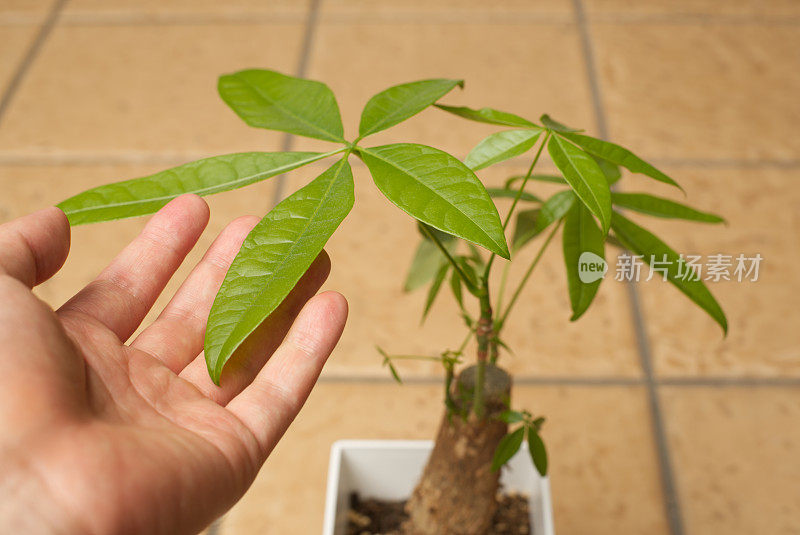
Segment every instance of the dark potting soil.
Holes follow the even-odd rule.
[[[350,499],[350,509],[348,513],[348,520],[347,535],[404,535],[400,527],[407,517],[404,509],[405,501],[384,501],[372,499],[361,499],[355,492]],[[519,494],[501,495],[498,510],[493,520],[493,524],[487,535],[530,535],[529,509],[527,497]]]

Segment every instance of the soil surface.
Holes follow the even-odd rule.
[[[393,502],[370,499],[361,499],[356,493],[350,497],[351,507],[348,513],[349,520],[346,535],[404,535],[400,528],[407,516],[404,510],[405,501],[397,501]],[[491,527],[487,535],[530,535],[529,510],[527,497],[519,494],[500,495],[498,510],[494,517]]]

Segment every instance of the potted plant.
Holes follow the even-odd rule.
[[[73,225],[150,214],[183,193],[206,195],[239,188],[329,157],[336,160],[326,171],[276,205],[249,234],[226,275],[209,314],[204,352],[209,373],[216,385],[225,380],[224,367],[238,347],[283,301],[354,205],[353,177],[348,160],[352,155],[364,161],[376,186],[390,201],[417,221],[422,237],[407,283],[408,289],[430,283],[426,314],[445,281],[458,302],[468,333],[460,346],[435,358],[444,365],[444,412],[439,433],[421,477],[405,507],[404,529],[411,533],[486,533],[497,508],[500,468],[521,450],[524,440],[537,471],[546,475],[547,457],[539,432],[544,419],[510,407],[512,380],[500,366],[505,323],[538,261],[561,227],[573,321],[587,311],[603,277],[582,277],[581,264],[603,270],[606,243],[622,245],[652,265],[659,261],[665,277],[726,329],[726,318],[712,295],[677,253],[648,231],[628,219],[618,208],[664,217],[717,223],[721,218],[645,193],[617,193],[611,188],[621,176],[618,166],[676,187],[673,180],[622,147],[583,134],[542,115],[539,124],[511,113],[486,108],[474,109],[436,103],[463,82],[445,79],[422,80],[392,87],[370,98],[362,113],[357,138],[346,141],[336,99],[327,85],[266,70],[247,70],[219,77],[219,95],[247,124],[331,142],[337,146],[328,152],[250,152],[211,157],[148,176],[96,187],[59,203]],[[406,120],[431,105],[461,117],[507,128],[481,141],[463,162],[431,146],[409,143],[369,146],[366,138]],[[541,237],[540,251],[503,307],[499,301],[506,282],[496,296],[489,289],[490,273],[519,250]],[[504,187],[487,190],[474,172],[536,148],[527,174],[511,178]],[[527,190],[538,179],[563,184],[565,189],[545,200]],[[545,147],[562,174],[542,177],[533,173]],[[511,208],[501,218],[491,196],[512,198]],[[465,346],[473,338],[478,342],[474,363],[466,365]],[[395,361],[401,358],[384,353],[384,362],[399,380]],[[511,249],[505,236],[515,222]]]

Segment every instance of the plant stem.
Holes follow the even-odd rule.
[[[489,297],[488,280],[484,278],[479,296],[480,308],[480,315],[476,327],[476,336],[478,345],[477,356],[477,365],[473,398],[473,411],[478,418],[483,418],[485,411],[485,397],[484,392],[485,372],[489,349],[490,342],[493,337],[493,322],[491,302]]]
[[[520,283],[516,289],[506,309],[501,314],[496,326],[498,332],[501,330],[511,310],[519,297],[521,292],[531,275],[534,269],[537,265],[547,247],[552,240],[556,232],[559,228],[561,224],[560,220],[554,227],[541,247],[533,261],[527,270]]]
[[[437,246],[461,277],[465,284],[473,291],[478,291],[474,283],[463,270],[444,246],[435,234],[430,231],[424,223],[419,227],[421,227],[423,231]]]
[[[539,147],[535,156],[529,168],[515,197],[503,223],[503,230],[505,231],[513,215],[515,208],[523,194],[528,181],[532,175],[533,171],[548,140],[550,135],[550,131],[548,131]],[[492,253],[488,260],[484,274],[484,279],[488,279],[489,273],[495,258],[496,254]]]

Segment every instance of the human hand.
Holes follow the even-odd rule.
[[[155,322],[126,345],[171,276],[198,239],[208,220],[208,206],[197,196],[178,197],[154,215],[140,235],[91,283],[55,312],[33,295],[30,289],[53,275],[65,261],[69,247],[69,228],[65,215],[56,208],[49,208],[0,226],[0,361],[3,371],[0,392],[0,533],[116,534],[121,533],[171,534],[196,533],[235,503],[244,493],[269,454],[303,404],[342,331],[348,311],[344,297],[331,291],[316,295],[331,267],[324,251],[284,302],[230,360],[218,388],[211,382],[201,353],[209,308],[242,240],[259,219],[250,216],[233,221],[219,236]]]

